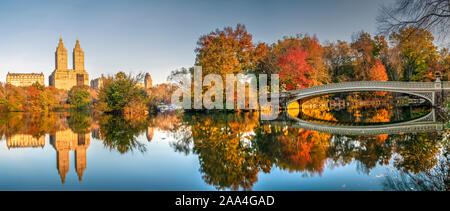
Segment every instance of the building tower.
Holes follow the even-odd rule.
[[[84,52],[81,47],[79,43],[79,41],[77,38],[75,47],[73,50],[73,70],[78,71],[76,70],[83,71],[84,71]]]
[[[49,85],[54,87],[58,89],[69,90],[75,86],[89,86],[89,76],[85,69],[84,64],[84,52],[81,47],[77,38],[76,44],[73,50],[73,69],[68,69],[68,62],[67,51],[64,46],[61,37],[59,43],[57,49],[55,53],[55,69],[49,77]]]
[[[66,49],[63,44],[62,38],[60,37],[58,46],[57,47],[55,54],[55,70],[64,70],[68,69],[68,54]]]
[[[144,80],[145,86],[145,88],[148,89],[152,87],[152,81],[151,77],[149,73],[146,73],[145,78],[145,82]]]

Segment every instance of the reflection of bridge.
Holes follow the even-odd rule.
[[[286,114],[291,121],[278,121],[270,122],[270,124],[281,126],[287,126],[296,128],[300,128],[322,132],[326,133],[344,135],[360,135],[365,136],[384,134],[397,134],[415,132],[427,132],[442,131],[444,127],[444,124],[436,121],[436,116],[434,108],[430,113],[422,117],[412,120],[404,122],[379,125],[352,126],[341,123],[326,122],[312,122],[299,119]]]
[[[440,97],[450,92],[450,82],[447,81],[443,82],[438,81],[436,82],[411,82],[389,81],[357,81],[355,82],[347,82],[332,84],[328,84],[304,89],[284,92],[279,95],[281,104],[282,107],[286,108],[291,103],[295,101],[311,97],[316,96],[334,93],[366,91],[385,91],[410,94],[421,97],[428,100],[433,106],[441,103]]]

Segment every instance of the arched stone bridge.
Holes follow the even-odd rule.
[[[298,90],[283,92],[278,95],[282,107],[285,108],[291,103],[295,101],[311,97],[316,96],[334,93],[346,92],[369,91],[385,91],[410,94],[421,97],[429,101],[434,106],[440,104],[441,102],[440,98],[450,92],[450,82],[446,81],[440,82],[411,82],[389,81],[356,81],[354,82],[348,82],[329,84]]]
[[[346,125],[341,123],[323,122],[313,122],[302,120],[298,118],[290,116],[289,114],[285,114],[289,120],[275,121],[267,122],[272,125],[283,126],[287,126],[291,127],[317,131],[331,134],[365,136],[385,134],[398,134],[412,132],[438,132],[444,130],[444,123],[436,121],[436,114],[434,108],[430,113],[420,118],[404,122],[398,123],[394,123],[379,125],[370,125],[358,126]]]

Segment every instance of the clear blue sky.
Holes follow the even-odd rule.
[[[253,36],[254,41],[271,43],[286,36],[304,33],[317,36],[321,42],[340,40],[350,40],[353,33],[363,30],[373,34],[376,33],[376,19],[380,5],[392,2],[392,0],[375,1],[369,0],[335,0],[273,1],[265,0],[243,1],[173,0],[158,1],[90,0],[0,0],[0,80],[4,82],[7,72],[43,72],[48,86],[48,77],[54,69],[54,54],[60,35],[69,53],[69,67],[73,66],[71,55],[77,36],[85,53],[85,65],[91,79],[98,77],[103,73],[112,74],[120,70],[128,72],[150,72],[155,83],[163,83],[171,70],[182,67],[188,67],[193,65],[195,58],[194,50],[199,37],[215,29],[242,23]]]

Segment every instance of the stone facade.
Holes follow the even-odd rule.
[[[91,80],[91,88],[97,90],[101,89],[103,85],[104,80],[105,78],[103,74],[102,75],[100,78],[98,78]]]
[[[81,47],[77,39],[75,47],[73,50],[73,69],[68,69],[68,54],[66,49],[63,44],[61,37],[55,53],[55,69],[49,77],[49,85],[59,89],[70,90],[74,86],[83,86],[81,85],[89,86],[89,76],[85,69],[84,64],[84,52]]]
[[[138,82],[136,85],[137,87],[145,89],[150,89],[152,86],[152,81],[151,77],[149,73],[146,73],[144,80],[144,82]],[[91,88],[98,90],[103,86],[103,82],[105,78],[103,74],[102,75],[100,78],[98,78],[91,80],[90,85],[91,83]]]
[[[152,86],[152,81],[151,77],[149,73],[146,73],[146,74],[144,78],[144,82],[141,82],[137,83],[137,86],[144,89],[150,89]]]
[[[43,86],[45,85],[43,72],[39,74],[37,73],[8,73],[6,79],[7,84],[13,85],[19,87],[30,86],[35,83],[38,83],[42,85]]]

